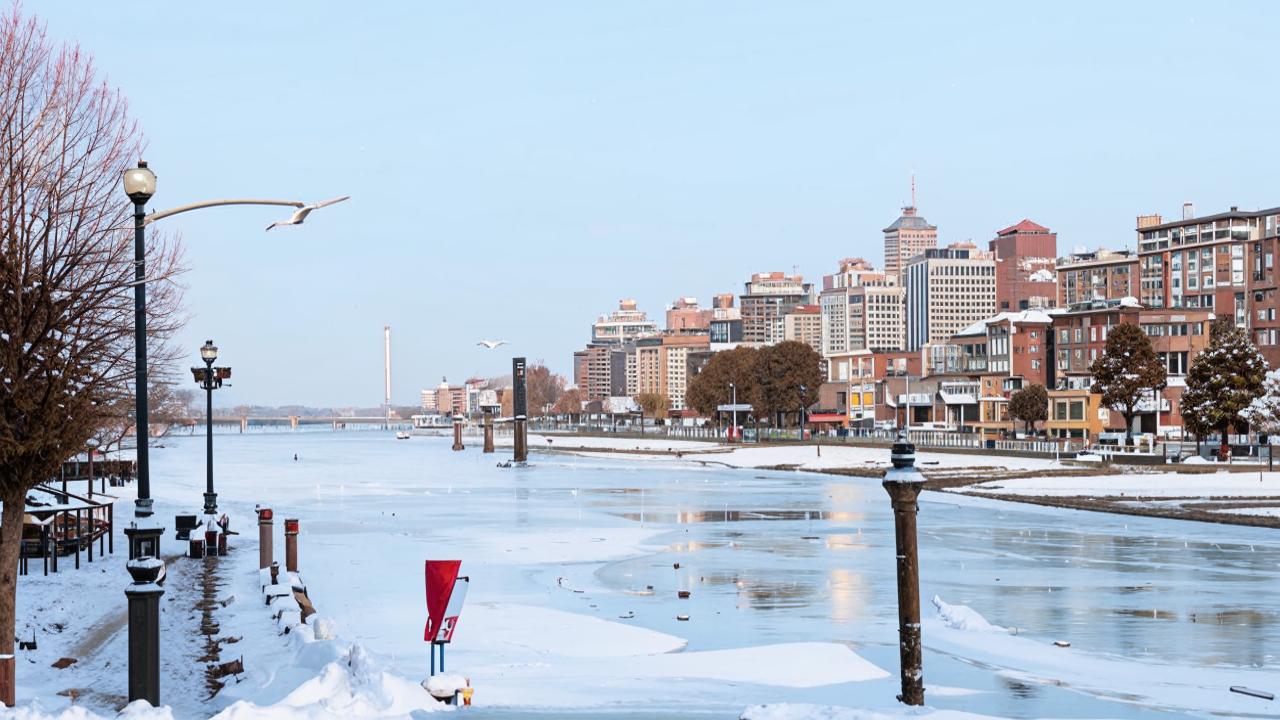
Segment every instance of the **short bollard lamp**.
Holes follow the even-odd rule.
[[[890,496],[894,514],[897,569],[901,680],[902,693],[897,698],[906,705],[924,705],[924,695],[920,625],[920,599],[916,517],[918,510],[918,496],[924,485],[924,477],[915,468],[915,449],[904,430],[900,432],[891,449],[891,468],[886,471],[882,484]]]
[[[160,652],[159,603],[164,591],[159,583],[163,580],[165,565],[161,559],[148,555],[129,560],[126,566],[133,583],[125,589],[128,607],[128,697],[130,702],[141,699],[157,707],[160,703]]]
[[[221,387],[223,380],[231,378],[231,367],[213,367],[218,355],[218,348],[209,340],[198,350],[205,367],[191,367],[196,384],[206,391],[207,399],[206,438],[206,464],[207,468],[206,489],[204,496],[204,514],[215,515],[217,511],[217,496],[214,490],[213,469],[213,432],[212,391]]]

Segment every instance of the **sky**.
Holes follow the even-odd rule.
[[[27,2],[57,42],[79,43],[126,97],[148,138],[147,160],[160,179],[152,210],[223,196],[315,200],[350,194],[351,201],[315,212],[304,225],[262,232],[282,214],[272,208],[221,208],[163,220],[184,238],[190,270],[183,278],[191,320],[176,341],[192,350],[211,337],[235,375],[214,403],[377,407],[383,398],[382,328],[392,326],[393,403],[414,405],[423,387],[509,372],[513,354],[572,376],[572,353],[589,341],[591,321],[629,297],[657,319],[676,297],[739,291],[753,272],[796,270],[815,282],[850,255],[882,263],[882,229],[897,217],[916,175],[920,213],[938,227],[941,243],[987,239],[1026,216],[1058,232],[1060,249],[1133,246],[1137,214],[1178,215],[1185,200],[1202,213],[1280,205],[1274,127],[1280,104],[1273,51],[1262,29],[1279,26],[1280,5],[1269,3],[1131,3],[573,2],[233,3],[216,5],[146,1],[127,4]],[[492,352],[476,346],[482,338],[511,343]]]

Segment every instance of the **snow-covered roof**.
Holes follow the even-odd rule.
[[[1007,311],[976,322],[954,335],[961,336],[985,334],[987,326],[994,323],[1005,321],[1009,321],[1011,325],[1026,324],[1050,324],[1054,315],[1060,314],[1065,311],[1060,308],[1038,308],[1013,312]]]

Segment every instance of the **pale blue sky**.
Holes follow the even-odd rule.
[[[920,209],[946,241],[986,241],[996,230],[1027,216],[1058,231],[1061,253],[1075,246],[1132,245],[1135,214],[1176,214],[1185,199],[1204,212],[1278,205],[1276,125],[1280,103],[1273,46],[1280,6],[1269,3],[1011,3],[978,7],[970,3],[737,2],[273,3],[28,3],[56,39],[78,41],[129,99],[151,142],[147,158],[160,178],[154,208],[225,196],[286,196],[312,200],[350,193],[352,201],[314,214],[305,226],[262,233],[280,214],[268,209],[221,209],[166,221],[185,235],[192,270],[186,278],[192,320],[180,341],[193,349],[212,336],[236,373],[217,403],[377,405],[382,398],[382,326],[393,325],[394,401],[415,403],[419,388],[473,374],[500,374],[518,353],[570,375],[571,353],[589,338],[589,322],[627,296],[655,317],[677,296],[738,292],[751,272],[797,268],[815,281],[845,255],[882,260],[881,232],[909,197],[909,174],[918,174]],[[480,338],[505,338],[513,344],[490,353],[474,346]]]

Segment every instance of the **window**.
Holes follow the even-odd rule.
[[[1071,401],[1069,404],[1069,419],[1075,421],[1079,421],[1084,419],[1083,401]]]
[[[1055,420],[1067,420],[1067,403],[1064,401],[1058,401],[1055,403],[1054,416]]]

